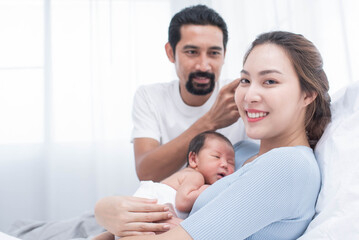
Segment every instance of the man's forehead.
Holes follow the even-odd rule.
[[[220,28],[216,26],[210,25],[185,25],[181,27],[181,34],[180,39],[178,43],[181,49],[189,48],[194,49],[207,49],[220,50],[220,51],[224,49],[223,42],[223,34]]]

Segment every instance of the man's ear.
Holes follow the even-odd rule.
[[[169,42],[167,42],[165,46],[166,53],[168,58],[170,62],[174,63],[175,62],[175,58],[173,50]]]
[[[198,164],[197,161],[196,153],[192,152],[190,152],[188,156],[188,162],[190,167],[194,169],[196,168]]]
[[[318,94],[317,92],[305,92],[304,101],[304,106],[307,106],[311,104],[316,98]]]

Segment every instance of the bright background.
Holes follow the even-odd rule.
[[[157,82],[165,82],[176,78],[174,68],[167,59],[164,50],[169,22],[174,13],[187,6],[202,3],[212,7],[220,13],[227,22],[229,30],[229,40],[225,66],[222,72],[222,78],[236,79],[240,74],[243,56],[251,41],[260,33],[272,30],[286,30],[302,34],[314,43],[322,54],[332,93],[358,79],[359,53],[359,0],[205,0],[201,1],[179,0],[0,0],[0,231],[6,232],[12,222],[18,219],[57,220],[73,217],[93,208],[96,201],[103,196],[119,194],[131,195],[138,185],[130,136],[132,127],[131,112],[133,94],[139,85]]]

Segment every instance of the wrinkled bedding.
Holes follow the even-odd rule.
[[[78,217],[62,221],[47,222],[39,221],[31,221],[21,220],[14,223],[11,228],[9,234],[23,240],[85,240],[83,239],[89,240],[100,233],[104,231],[104,229],[96,223],[96,221],[93,212],[87,212]]]
[[[350,239],[359,239],[359,82],[355,82],[346,88],[340,91],[333,97],[332,110],[333,119],[325,131],[316,148],[315,152],[322,175],[322,187],[317,201],[316,210],[317,214],[313,221],[309,225],[306,232],[299,240]]]

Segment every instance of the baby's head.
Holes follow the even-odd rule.
[[[212,131],[207,131],[198,135],[192,139],[189,145],[188,154],[188,166],[200,172],[204,177],[206,184],[212,184],[216,181],[234,172],[234,164],[235,162],[234,149],[230,141],[223,135],[219,133]]]

